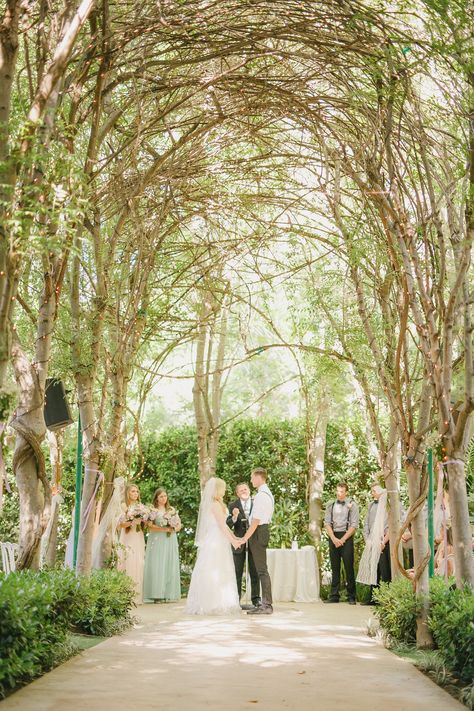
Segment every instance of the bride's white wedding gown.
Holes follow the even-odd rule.
[[[213,513],[209,512],[209,520],[205,538],[199,547],[196,563],[192,575],[187,599],[186,612],[190,614],[207,615],[229,614],[240,613],[240,608],[231,543],[220,528],[218,522]],[[222,512],[223,520],[225,526],[225,513]]]

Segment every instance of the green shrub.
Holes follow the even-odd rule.
[[[0,697],[49,670],[77,651],[70,638],[71,627],[81,632],[108,636],[131,625],[130,611],[133,606],[134,590],[132,580],[122,573],[108,570],[96,571],[89,577],[77,578],[73,571],[57,569],[41,571],[23,571],[0,576],[0,684]]]
[[[431,603],[429,619],[429,625],[436,646],[441,650],[448,668],[464,683],[469,684],[474,680],[474,595],[471,589],[467,586],[462,590],[448,587],[442,579],[433,579],[431,589]]]
[[[86,634],[105,636],[110,636],[119,632],[128,627],[132,622],[130,612],[134,604],[134,597],[135,593],[133,581],[122,572],[107,569],[95,571],[88,577],[80,578],[79,594],[71,612],[71,622],[76,631]]]
[[[460,700],[466,707],[472,711],[474,708],[474,682],[467,686],[462,689],[460,695]]]
[[[452,584],[439,577],[434,577],[430,582],[430,610],[428,623],[434,642],[440,653],[448,671],[455,675],[462,683],[471,684],[474,678],[474,593],[467,585],[463,590],[456,589]],[[385,638],[391,643],[411,643],[415,642],[417,605],[411,581],[404,578],[398,578],[392,584],[382,583],[379,590],[374,590],[374,597],[380,605],[374,610]]]
[[[390,644],[399,643],[407,644],[415,641],[417,606],[412,584],[409,580],[404,577],[396,578],[392,583],[381,583],[380,588],[373,590],[373,596],[378,605],[373,612],[379,620],[383,635]]]
[[[450,675],[447,669],[445,657],[439,650],[419,650],[416,662],[416,666],[425,673],[430,675],[438,686],[445,686],[450,680]]]
[[[69,614],[73,605],[78,586],[73,574],[68,571],[62,577],[56,570],[50,575],[43,572],[24,571],[20,573],[14,573],[0,578],[0,657],[2,661],[0,668],[0,696],[6,695],[9,691],[52,668],[72,654],[74,650],[69,641]]]

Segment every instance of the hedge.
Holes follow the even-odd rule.
[[[460,682],[468,684],[474,682],[474,595],[472,589],[467,585],[461,591],[438,576],[430,580],[430,610],[428,623],[435,645],[440,651],[447,667]],[[379,604],[375,609],[375,614],[379,621],[383,633],[389,644],[413,644],[416,637],[416,626],[417,604],[411,581],[404,578],[399,578],[389,584],[383,582],[379,589],[374,591],[374,597]]]
[[[115,571],[96,571],[89,577],[76,577],[72,571],[59,569],[42,571],[22,571],[0,576],[0,673],[0,697],[49,670],[77,652],[71,640],[71,631],[108,636],[131,624],[130,610],[133,606],[134,590],[132,581],[122,573]]]

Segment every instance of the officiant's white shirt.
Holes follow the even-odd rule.
[[[251,512],[252,506],[252,500],[250,497],[246,500],[240,499],[240,502],[245,515],[248,518]]]
[[[261,525],[270,523],[274,509],[274,498],[267,484],[262,484],[259,488],[253,502],[253,507],[250,516],[250,522],[253,518],[258,519]]]

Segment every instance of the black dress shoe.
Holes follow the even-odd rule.
[[[356,600],[350,599],[347,601],[349,605],[356,605]]]
[[[245,611],[253,610],[255,607],[255,605],[251,604],[242,604],[244,605],[240,605],[241,609]]]
[[[270,605],[260,605],[255,607],[251,610],[247,611],[247,614],[252,615],[269,615],[273,613],[273,607]]]
[[[365,606],[374,606],[376,605],[375,601],[371,600],[367,601],[364,601],[360,603],[360,605]]]
[[[326,604],[339,603],[339,601],[340,600],[336,599],[329,598],[323,601]]]

